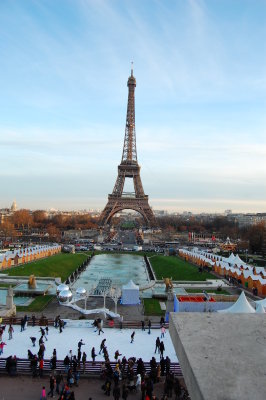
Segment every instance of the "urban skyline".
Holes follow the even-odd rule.
[[[136,95],[136,129],[138,156],[143,183],[153,208],[172,211],[217,212],[232,209],[236,212],[262,212],[266,210],[266,158],[265,111],[266,77],[265,73],[266,57],[264,50],[266,4],[259,1],[227,1],[217,2],[192,0],[185,2],[123,2],[111,3],[107,1],[47,2],[2,2],[0,6],[0,34],[4,39],[0,46],[1,62],[1,111],[0,133],[2,166],[0,177],[2,192],[0,207],[9,206],[15,198],[21,208],[40,209],[74,209],[103,208],[117,174],[117,166],[121,159],[125,125],[127,92],[126,82],[130,72],[130,61],[134,60],[134,74],[137,80]]]

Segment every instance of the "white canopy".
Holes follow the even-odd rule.
[[[260,304],[264,307],[266,308],[266,297],[265,299],[256,301],[255,302],[257,305]]]
[[[233,253],[230,253],[232,254],[228,257],[227,261],[230,263],[234,263],[235,259],[235,257]]]
[[[262,304],[263,303],[259,303],[256,307],[256,313],[265,313],[265,310]]]
[[[241,259],[238,254],[237,254],[234,259],[234,263],[241,266],[242,264],[244,267],[245,263],[242,259],[241,261]]]
[[[137,286],[131,279],[127,284],[122,286],[122,304],[130,305],[134,305],[139,304],[139,286]]]
[[[246,297],[244,291],[242,291],[242,292],[238,299],[232,306],[227,309],[223,310],[218,310],[218,312],[225,313],[255,313],[255,311],[253,307],[251,306]]]

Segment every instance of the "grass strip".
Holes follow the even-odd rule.
[[[218,279],[208,272],[199,272],[198,268],[192,264],[183,260],[177,256],[168,256],[156,255],[158,256],[151,257],[150,260],[157,279],[160,280],[167,277],[175,281],[204,281],[207,279]]]
[[[25,312],[40,312],[44,310],[46,306],[50,303],[55,296],[56,295],[47,295],[43,296],[39,296],[34,299],[32,303],[28,306],[17,306],[16,309],[18,313],[20,311]]]

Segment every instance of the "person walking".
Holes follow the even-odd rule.
[[[45,386],[42,387],[42,388],[40,400],[47,400],[46,391]]]
[[[119,400],[120,398],[120,394],[121,394],[119,385],[116,385],[113,390],[113,394],[114,400]]]
[[[55,378],[56,386],[56,392],[59,396],[60,392],[60,383],[63,382],[63,375],[62,377],[61,371],[58,371]]]
[[[127,400],[129,392],[129,390],[126,385],[127,384],[123,384],[122,391],[122,398],[123,400]]]
[[[39,375],[41,379],[43,375],[44,364],[44,361],[42,357],[39,361]]]
[[[48,397],[50,394],[50,397],[54,397],[55,380],[55,379],[51,374],[50,376],[50,391],[48,393]]]
[[[10,341],[13,337],[13,334],[14,330],[11,324],[10,324],[8,329],[9,339]]]
[[[133,333],[131,335],[131,342],[129,343],[133,343],[134,342],[135,332],[134,330]]]
[[[84,373],[85,373],[86,363],[87,358],[87,354],[84,352],[83,351],[82,358],[83,372]],[[95,349],[93,348],[94,349],[94,353],[95,353]]]

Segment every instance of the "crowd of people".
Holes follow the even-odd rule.
[[[156,384],[163,381],[164,393],[161,399],[165,400],[169,398],[182,399],[187,398],[187,392],[178,379],[171,370],[171,361],[168,356],[164,357],[165,347],[163,340],[166,331],[164,318],[160,322],[161,337],[158,336],[154,344],[154,354],[160,353],[160,361],[157,362],[155,356],[150,359],[149,366],[140,358],[134,356],[127,358],[117,349],[113,354],[109,354],[107,339],[103,338],[98,349],[94,345],[91,349],[90,355],[92,362],[95,366],[97,355],[103,355],[104,361],[101,365],[101,371],[100,376],[103,381],[101,388],[106,396],[112,396],[116,400],[122,399],[125,400],[133,393],[138,396],[141,400],[159,400],[156,396]],[[85,344],[82,338],[77,343],[76,351],[69,350],[59,368],[57,365],[57,351],[54,347],[50,360],[50,365],[49,390],[43,387],[41,397],[42,400],[52,397],[58,396],[58,400],[71,400],[75,399],[75,394],[73,389],[78,386],[81,375],[86,373],[87,361],[88,355],[81,349]],[[28,351],[28,355],[32,376],[42,378],[44,374],[44,366],[45,344],[49,338],[49,327],[47,320],[46,325],[39,327],[40,338],[30,336],[32,347]],[[7,372],[11,375],[15,375],[17,362],[16,356],[8,357],[6,364]],[[59,329],[59,333],[63,331],[65,325],[59,314],[54,320],[54,327]],[[97,319],[93,323],[99,335],[103,332],[103,323],[101,319]],[[21,320],[21,333],[27,328],[27,324],[30,319],[26,314]],[[149,320],[147,325],[142,321],[141,326],[143,332],[147,328],[148,335],[151,330],[151,321]],[[0,345],[2,342],[2,336],[7,326],[0,326]],[[10,323],[8,330],[10,340],[12,339],[14,330]],[[135,331],[133,331],[130,338],[130,343],[134,343]],[[31,318],[32,326],[36,326],[36,319],[34,315]],[[38,350],[35,355],[33,350],[38,342]],[[134,354],[134,347],[132,347],[132,354]]]

